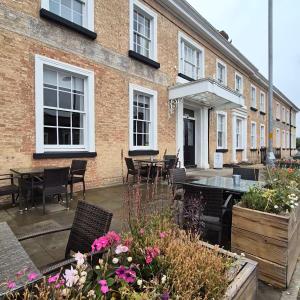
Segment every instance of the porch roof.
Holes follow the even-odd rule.
[[[240,108],[244,106],[244,97],[239,93],[221,84],[215,80],[210,78],[204,78],[199,80],[187,83],[174,86],[169,88],[169,101],[175,101],[182,100],[186,101],[190,103],[198,104],[219,109],[225,109]]]

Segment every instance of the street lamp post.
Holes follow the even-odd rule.
[[[273,0],[268,0],[268,48],[269,82],[268,105],[268,149],[266,161],[267,165],[272,166],[274,165],[275,155],[274,157],[273,148],[273,94]]]

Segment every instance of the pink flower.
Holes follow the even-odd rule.
[[[147,264],[150,264],[156,256],[157,257],[160,253],[160,251],[158,247],[147,247],[146,250],[146,257],[145,259]]]
[[[165,232],[160,232],[159,237],[162,239],[166,237],[167,235],[167,233]]]
[[[119,243],[121,239],[119,235],[115,232],[114,231],[110,231],[104,236],[100,237],[93,242],[92,246],[92,250],[93,252],[98,251]]]
[[[59,278],[59,273],[55,275],[48,278],[48,282],[49,284],[57,282],[57,281]]]
[[[7,285],[8,289],[12,289],[16,288],[16,283],[13,281],[9,280],[7,283]]]
[[[140,235],[144,235],[145,231],[143,228],[141,229],[140,230]]]
[[[123,279],[124,280],[128,283],[132,283],[135,282],[136,278],[136,272],[133,270],[124,266],[120,266],[116,271],[116,275],[117,275],[119,279]]]
[[[56,289],[58,289],[65,284],[65,280],[63,279],[61,279],[55,286]]]
[[[24,275],[25,274],[25,270],[21,270],[17,272],[16,275],[18,277],[20,277]]]
[[[108,286],[107,285],[107,281],[105,280],[99,280],[98,283],[99,283],[101,287],[100,289],[103,294],[106,294],[109,290]]]
[[[118,254],[124,253],[128,252],[129,248],[126,246],[122,245],[118,245],[116,248],[115,253]]]
[[[111,231],[107,233],[106,236],[109,239],[110,243],[110,244],[119,243],[121,239],[119,235],[115,232],[113,231]]]
[[[32,273],[29,273],[27,277],[29,281],[31,281],[35,280],[38,276],[39,275],[34,272],[30,272]]]

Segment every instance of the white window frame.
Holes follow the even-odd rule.
[[[238,93],[243,94],[244,85],[243,78],[243,77],[240,73],[236,72],[235,73],[235,89]],[[238,76],[241,80],[241,88],[239,91],[237,88],[237,78]]]
[[[276,119],[279,120],[280,120],[281,111],[280,107],[280,103],[278,102],[276,102]]]
[[[262,91],[260,91],[260,96],[259,103],[260,111],[264,113],[266,112],[266,93]],[[262,95],[264,100],[263,106],[263,108],[261,103]]]
[[[178,58],[179,73],[186,75],[184,72],[184,66],[183,57],[184,55],[183,42],[187,43],[190,46],[201,52],[201,62],[200,71],[201,73],[199,78],[196,79],[204,78],[205,76],[205,52],[204,47],[203,47],[188,36],[182,32],[178,32]]]
[[[285,138],[286,145],[286,149],[289,149],[290,147],[290,142],[289,144],[290,140],[289,142],[290,138],[289,132],[290,131],[286,130],[286,140]]]
[[[278,128],[276,128],[276,147],[279,148],[281,147],[281,136],[280,129]]]
[[[250,145],[251,149],[256,149],[257,147],[257,126],[256,122],[252,121],[251,120],[250,135]],[[252,133],[253,124],[255,129],[254,135],[252,135],[253,131]],[[252,137],[254,137],[254,138],[252,141]]]
[[[85,7],[85,9],[83,12],[83,27],[84,27],[92,31],[94,31],[94,0],[79,0],[84,3]],[[41,8],[43,8],[49,11],[49,0],[41,0]]]
[[[227,149],[227,113],[223,111],[218,111],[216,112],[217,118],[217,127],[216,129],[217,133],[216,137],[217,135],[217,149]],[[225,129],[224,127],[225,134],[224,141],[224,145],[221,147],[218,146],[218,126],[219,128],[218,119],[219,121],[218,116],[220,115],[224,116],[224,121]]]
[[[251,107],[256,108],[257,108],[257,92],[256,85],[255,87],[252,83],[250,88],[250,92],[251,96],[250,94],[251,102]],[[254,96],[255,95],[254,99],[253,100],[252,94],[252,90],[253,88],[255,92]]]
[[[285,134],[285,130],[282,130],[282,134],[281,132],[282,136],[281,144],[282,143],[281,145],[284,150],[286,147]]]
[[[134,10],[135,8],[140,12],[146,16],[151,19],[150,25],[151,39],[151,46],[149,56],[149,58],[155,61],[157,61],[157,14],[147,6],[137,0],[130,0],[129,15],[130,24],[129,29],[130,30],[129,35],[129,49],[133,51],[134,51]]]
[[[285,120],[286,116],[285,112],[285,108],[286,107],[282,106],[281,111],[282,118],[281,118],[283,123],[284,122],[287,120]]]
[[[94,71],[88,70],[39,55],[35,55],[35,115],[36,137],[36,153],[55,152],[76,152],[80,151],[95,152],[95,122],[94,99]],[[44,110],[43,87],[43,71],[46,66],[59,70],[71,73],[75,75],[79,75],[85,79],[84,83],[85,93],[85,110],[86,116],[84,126],[85,131],[84,134],[84,145],[73,146],[67,145],[44,145],[44,115],[43,108]]]
[[[245,149],[244,134],[244,118],[236,117],[235,134],[237,138],[237,128],[238,128],[237,124],[239,121],[241,125],[240,130],[241,130],[239,134],[240,134],[240,143],[236,138],[236,146],[235,144],[236,149]]]
[[[266,133],[265,126],[264,124],[260,124],[260,148],[262,148],[266,147]],[[262,127],[263,129],[263,134],[264,132],[263,136],[262,135]],[[263,137],[263,143],[262,141],[262,137]]]
[[[289,109],[286,108],[286,123],[289,124],[290,124],[290,113]]]
[[[153,90],[134,84],[129,83],[129,88],[129,149],[133,151],[136,150],[157,150],[157,91]],[[146,95],[150,97],[151,104],[150,105],[150,114],[151,126],[149,130],[149,146],[134,146],[133,139],[133,110],[134,92],[138,92]]]
[[[218,59],[216,59],[216,81],[225,86],[227,86],[227,66],[222,60]],[[218,77],[218,64],[221,64],[224,68],[224,82],[220,83],[222,82],[219,82]]]

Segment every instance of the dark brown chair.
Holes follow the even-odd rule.
[[[70,186],[70,195],[71,201],[73,198],[73,190],[74,184],[81,183],[82,183],[83,187],[83,199],[85,199],[85,194],[86,190],[85,185],[85,174],[86,170],[87,162],[86,160],[72,160],[72,164],[71,165],[69,178],[68,182]]]
[[[14,206],[17,199],[19,196],[19,189],[17,185],[15,185],[14,180],[15,179],[13,175],[14,174],[0,174],[0,181],[6,181],[10,183],[0,186],[0,197],[3,196],[11,195],[12,201],[12,203]]]
[[[232,195],[228,195],[224,201],[224,194],[222,189],[199,186],[191,184],[184,184],[184,206],[183,210],[185,223],[189,224],[190,220],[196,220],[199,227],[199,231],[208,242],[213,243],[216,241],[209,235],[210,231],[217,232],[217,244],[218,244],[227,248],[230,246],[230,239],[232,212],[232,207],[233,203],[232,199]]]
[[[134,163],[132,158],[125,157],[126,167],[127,165],[127,171],[126,182],[128,182],[129,176],[130,175],[132,175],[134,178],[134,182],[136,182],[138,176],[147,177],[148,179],[148,167],[143,167],[137,168]]]
[[[248,180],[258,181],[259,175],[259,169],[251,168],[238,167],[234,167],[233,170],[233,175],[241,175],[241,179]]]
[[[58,195],[59,197],[63,194],[65,194],[66,200],[66,207],[69,208],[68,189],[68,183],[69,173],[70,167],[64,167],[62,168],[53,168],[45,169],[43,178],[35,177],[36,180],[39,180],[39,183],[37,182],[34,183],[34,189],[42,191],[43,207],[43,214],[45,214],[46,197]]]
[[[182,187],[184,183],[185,183],[187,178],[186,174],[186,170],[183,168],[176,168],[170,170],[170,182],[172,190],[174,200],[183,200],[183,191]]]
[[[45,275],[52,273],[55,271],[67,266],[74,262],[74,258],[71,258],[71,253],[75,253],[79,252],[89,254],[91,257],[91,246],[95,239],[106,234],[109,230],[113,214],[97,206],[87,203],[84,201],[78,201],[74,219],[71,227],[65,227],[47,230],[27,235],[20,236],[17,240],[22,241],[37,237],[60,232],[70,230],[70,233],[66,247],[65,256],[63,260],[41,268],[41,273]],[[93,252],[93,256],[98,254]]]
[[[170,184],[170,170],[175,169],[177,167],[178,161],[178,157],[177,159],[176,155],[165,155],[164,158],[164,162],[165,160],[164,166],[162,170],[162,175],[164,179],[168,179],[168,184]]]

